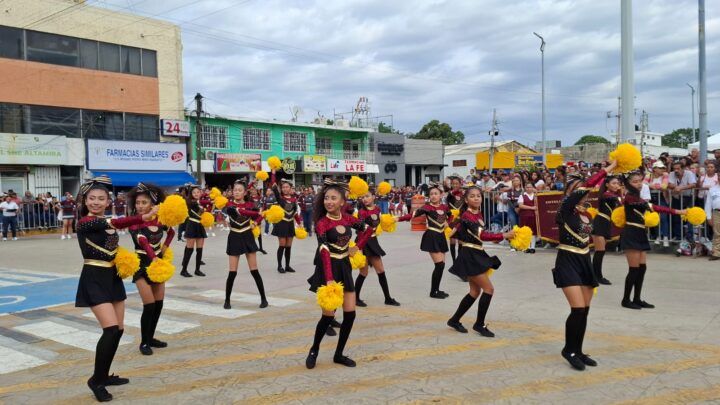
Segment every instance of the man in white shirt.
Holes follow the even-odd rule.
[[[715,184],[707,192],[705,203],[705,209],[708,222],[710,220],[713,228],[712,251],[709,260],[714,261],[720,259],[720,185]]]
[[[18,204],[14,201],[10,195],[6,195],[3,199],[4,200],[0,205],[0,211],[2,211],[2,227],[3,241],[7,241],[9,227],[12,231],[12,236],[13,240],[17,240],[17,215],[20,210]]]
[[[694,173],[686,169],[683,161],[677,161],[672,164],[672,172],[670,172],[668,182],[668,187],[671,191],[671,208],[680,210],[692,207],[692,200],[693,190],[697,183],[697,179]],[[671,218],[671,230],[673,238],[679,240],[681,239],[681,221],[679,216],[673,215]],[[692,236],[692,226],[688,222],[686,230],[686,235]]]

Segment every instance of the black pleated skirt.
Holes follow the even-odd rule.
[[[331,258],[331,262],[333,277],[334,281],[343,283],[345,292],[355,292],[352,272],[352,268],[349,259],[350,258],[338,259]],[[315,292],[321,286],[326,285],[325,275],[321,260],[318,258],[316,262],[315,270],[312,276],[307,280],[310,285],[310,291]]]
[[[485,251],[461,246],[454,264],[450,267],[449,272],[460,277],[470,277],[485,273],[493,266],[493,260]]]
[[[448,245],[447,240],[444,233],[441,233],[430,230],[426,230],[423,235],[421,241],[420,249],[424,252],[428,252],[435,253],[440,252],[444,253],[448,252]]]
[[[115,267],[108,268],[89,265],[84,265],[80,277],[76,296],[75,307],[92,307],[101,304],[123,301],[127,298],[125,288],[122,279],[117,275],[117,271]]]
[[[188,239],[207,238],[207,233],[205,229],[199,222],[195,222],[188,219],[185,223],[184,238]]]
[[[590,253],[584,254],[579,254],[559,249],[556,258],[555,267],[552,271],[553,275],[553,280],[557,288],[562,288],[572,286],[582,286],[597,287],[598,283],[593,270]]]
[[[376,236],[374,236],[369,238],[363,249],[362,253],[368,257],[381,257],[386,255],[386,253],[381,247]]]
[[[240,233],[230,230],[228,234],[226,254],[230,256],[237,256],[249,253],[253,253],[259,250],[251,230],[248,230]]]
[[[295,225],[294,221],[288,221],[282,220],[278,223],[274,224],[271,234],[277,237],[295,237]]]
[[[611,222],[605,218],[598,215],[593,221],[593,228],[592,235],[601,236],[609,240],[612,236],[611,234],[612,226]]]
[[[650,251],[651,249],[646,230],[645,228],[640,228],[630,225],[626,225],[623,229],[620,241],[620,248],[623,250],[629,250]]]

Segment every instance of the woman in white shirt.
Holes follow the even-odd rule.
[[[2,231],[3,235],[3,241],[7,241],[8,229],[10,228],[12,232],[12,236],[13,240],[17,240],[17,214],[19,210],[18,204],[9,196],[5,196],[4,201],[0,205],[0,210],[2,211],[3,221],[3,227]]]

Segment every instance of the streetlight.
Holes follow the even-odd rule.
[[[693,137],[693,142],[699,141],[696,139],[695,124],[695,112],[694,107],[695,89],[693,86],[688,83],[685,84],[691,89],[691,106],[692,124],[692,128],[691,126]]]
[[[546,146],[546,127],[545,104],[545,86],[544,63],[544,51],[546,42],[542,36],[535,32],[532,33],[541,40],[540,53],[541,51],[541,61],[542,91],[541,89],[542,109],[542,157],[543,165],[546,166],[547,165]]]

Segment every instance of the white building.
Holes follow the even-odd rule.
[[[445,145],[444,162],[445,166],[443,176],[454,174],[464,177],[470,174],[470,171],[476,167],[476,154],[479,152],[484,152],[490,149],[492,143],[488,142],[483,142],[471,144]],[[536,153],[536,151],[531,149],[514,140],[509,140],[505,141],[495,141],[494,148],[496,152]]]

